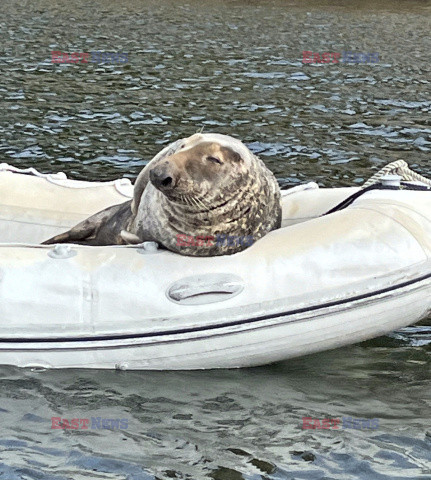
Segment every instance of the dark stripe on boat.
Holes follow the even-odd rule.
[[[410,184],[402,181],[400,186],[387,186],[379,184],[372,185],[361,190],[353,194],[344,200],[339,204],[321,216],[328,215],[344,209],[351,205],[356,200],[362,196],[366,193],[373,190],[389,190],[404,191],[408,190],[417,191],[431,191],[430,187],[426,186]]]
[[[422,282],[431,278],[431,273],[416,279],[401,283],[392,287],[388,287],[374,292],[360,295],[341,300],[329,302],[324,304],[301,308],[295,310],[265,315],[249,319],[240,320],[219,324],[187,328],[169,331],[146,333],[110,335],[89,337],[49,338],[12,338],[0,339],[0,343],[59,343],[107,341],[146,338],[176,335],[212,330],[247,324],[251,324],[275,318],[300,314],[337,306],[349,303],[374,297],[416,284]]]

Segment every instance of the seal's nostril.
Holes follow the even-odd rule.
[[[172,177],[168,177],[170,176],[167,177],[163,180],[161,181],[161,185],[165,187],[170,186],[172,183]]]

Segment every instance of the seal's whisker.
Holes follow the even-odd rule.
[[[191,207],[195,207],[197,206],[195,200],[193,199],[195,198],[191,196],[187,196],[188,205],[193,206]]]
[[[190,203],[190,201],[187,195],[183,195],[184,194],[180,195],[180,196],[182,203],[188,206],[193,206]]]
[[[203,209],[203,211],[207,211],[210,209],[205,204],[202,199],[203,198],[196,197],[192,197],[194,200],[195,204],[199,209]]]
[[[201,210],[205,211],[206,209],[205,207],[199,199],[195,199],[197,205],[199,209],[200,210]]]
[[[186,194],[185,195],[181,195],[181,197],[183,201],[185,204],[194,208],[201,209],[203,206],[205,211],[205,207],[200,203],[196,197]]]
[[[207,211],[208,209],[209,211],[210,207],[206,202],[206,201],[205,197],[202,197],[198,198],[198,199],[203,206],[204,206]]]
[[[209,207],[201,200],[203,199],[200,199],[199,202],[201,206],[202,206],[205,211],[209,211]]]
[[[192,197],[191,197],[188,195],[184,195],[184,200],[187,205],[190,206],[194,207],[195,205],[193,201]]]
[[[197,209],[199,210],[201,208],[196,198],[193,197],[193,202]]]

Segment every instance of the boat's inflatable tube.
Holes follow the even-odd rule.
[[[272,232],[244,251],[234,255],[208,258],[188,257],[157,249],[152,243],[139,246],[90,247],[73,245],[41,246],[39,242],[68,228],[89,215],[107,206],[127,200],[133,191],[126,181],[101,184],[74,181],[50,176],[46,178],[13,172],[6,168],[0,174],[0,351],[0,363],[22,366],[140,369],[191,369],[253,366],[349,344],[377,336],[416,322],[431,311],[431,191],[374,190],[361,196],[348,208],[325,216],[320,216],[360,189],[320,189],[314,184],[286,191],[283,196],[283,228]]]

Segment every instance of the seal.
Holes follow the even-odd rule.
[[[148,241],[155,241],[165,248],[181,254],[193,256],[212,256],[232,254],[243,250],[271,231],[281,226],[281,203],[279,186],[274,176],[261,160],[257,157],[240,141],[227,135],[209,133],[196,135],[175,142],[164,149],[141,171],[135,183],[133,200],[110,207],[88,218],[67,232],[47,240],[45,244],[70,242],[91,245],[133,244]]]

